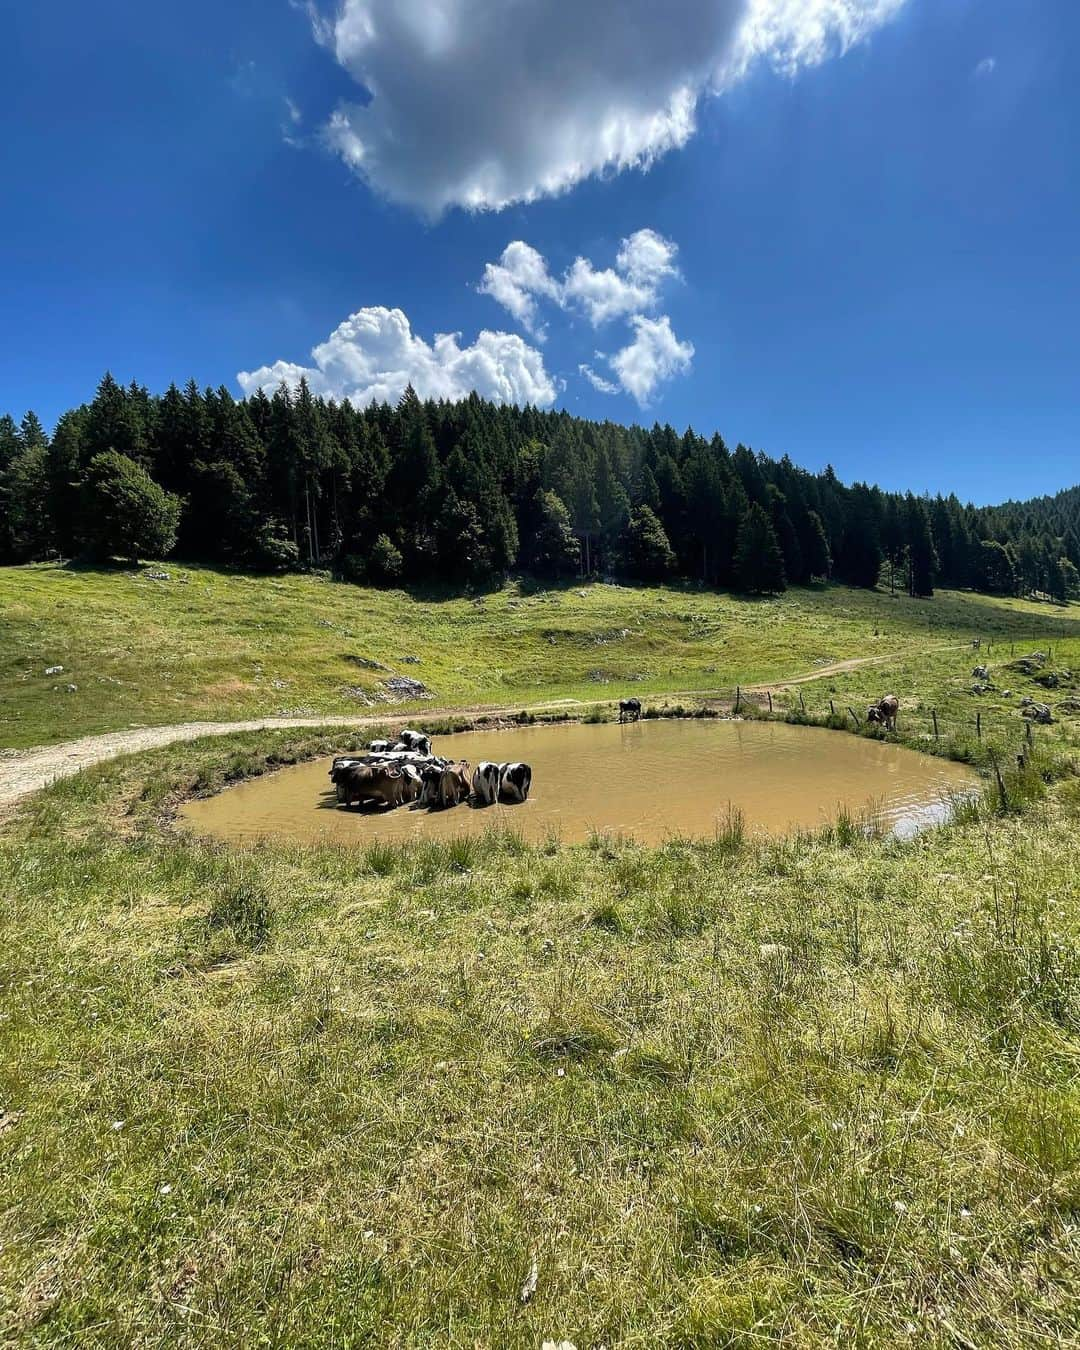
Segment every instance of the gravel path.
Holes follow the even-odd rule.
[[[0,755],[0,810],[58,779],[68,777],[88,767],[125,754],[141,752],[184,741],[239,732],[274,729],[336,727],[356,729],[373,726],[403,725],[409,721],[449,715],[509,716],[518,713],[521,703],[511,708],[474,707],[438,711],[425,709],[408,714],[350,717],[267,718],[232,722],[196,722],[125,730],[84,737],[74,741]],[[771,684],[743,686],[746,693],[776,691],[893,659],[899,654],[856,658],[824,665],[810,672]],[[717,704],[706,691],[664,695],[670,699],[700,699]],[[532,711],[577,705],[571,699],[557,703],[532,705]],[[589,703],[613,703],[617,700],[596,700]]]

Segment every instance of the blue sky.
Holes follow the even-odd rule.
[[[484,0],[345,0],[336,31],[289,0],[147,5],[62,1],[10,10],[0,60],[0,410],[36,409],[45,421],[90,396],[104,368],[161,390],[172,380],[248,387],[307,369],[326,392],[388,391],[407,372],[424,394],[478,387],[489,396],[531,396],[584,415],[694,427],[889,487],[951,491],[981,503],[1053,490],[1080,480],[1080,84],[1075,77],[1080,5],[1064,0],[818,0],[673,0],[665,7],[639,0],[523,0],[534,26],[511,32],[507,8]]]

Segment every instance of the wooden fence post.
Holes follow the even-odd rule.
[[[830,699],[830,711],[832,716],[835,717],[835,703],[833,699]]]
[[[768,704],[770,715],[773,713],[773,700],[771,690],[767,692]]]
[[[858,716],[849,704],[848,710],[854,721],[857,731],[861,726]]]
[[[1026,724],[1026,739],[1028,746],[1033,745],[1033,736],[1032,723],[1029,719]]]
[[[734,712],[737,716],[739,712],[741,704],[741,687],[737,685],[737,692]]]
[[[976,724],[977,738],[981,740],[981,711],[977,711],[976,720]]]
[[[934,708],[931,713],[933,721],[934,733],[934,738],[936,742],[939,738],[939,730],[937,712]]]
[[[805,704],[803,696],[802,690],[800,687],[799,691],[799,697],[801,710],[805,713]]]

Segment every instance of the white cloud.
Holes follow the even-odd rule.
[[[588,364],[582,362],[579,366],[579,372],[597,391],[607,395],[617,395],[620,391],[619,386],[600,375]]]
[[[655,307],[664,280],[676,276],[677,246],[651,229],[643,229],[622,241],[615,268],[596,269],[590,260],[578,256],[560,282],[551,275],[546,258],[523,241],[513,241],[504,251],[499,263],[486,265],[478,290],[491,296],[531,332],[537,332],[537,300],[546,298],[562,310],[581,310],[594,326]]]
[[[618,378],[621,388],[634,397],[642,407],[650,403],[660,385],[677,375],[689,373],[695,350],[691,342],[681,342],[677,339],[667,315],[652,319],[639,315],[630,320],[636,332],[635,340],[612,358],[610,364]]]
[[[763,60],[780,73],[792,77],[805,67],[818,65],[833,56],[843,54],[897,16],[907,0],[746,0],[744,17],[729,59],[721,64],[718,84],[721,89],[743,77],[754,63]]]
[[[986,57],[979,62],[976,66],[973,73],[976,78],[986,78],[992,75],[996,69],[997,62],[995,58],[991,57]]]
[[[461,347],[459,334],[438,334],[431,345],[413,333],[408,318],[401,310],[376,307],[357,310],[312,352],[313,366],[307,367],[281,360],[254,371],[238,373],[237,380],[246,395],[260,388],[271,392],[283,382],[293,388],[305,376],[313,392],[367,406],[372,400],[395,402],[410,382],[421,398],[461,399],[474,391],[495,402],[550,406],[556,398],[556,386],[544,367],[542,354],[517,335],[483,330],[471,346]]]
[[[537,296],[545,297],[560,303],[561,288],[550,275],[546,261],[540,253],[522,241],[514,241],[505,248],[499,263],[486,265],[478,290],[489,295],[505,308],[514,318],[531,332],[542,333],[537,327]]]
[[[433,216],[452,206],[493,210],[563,192],[592,175],[646,167],[693,136],[697,104],[704,94],[722,92],[761,60],[788,74],[844,51],[896,15],[906,0],[582,0],[517,0],[510,6],[487,0],[340,0],[336,20],[325,17],[310,0],[303,0],[317,37],[365,91],[365,101],[340,105],[325,129],[325,141],[378,191]]]

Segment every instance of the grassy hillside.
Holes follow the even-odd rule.
[[[267,582],[194,571],[168,581],[33,568],[4,573],[4,707],[24,742],[136,721],[271,711],[322,698],[338,713],[341,684],[386,678],[342,660],[359,654],[428,681],[441,704],[603,694],[588,671],[603,668],[645,692],[767,678],[881,650],[896,658],[805,686],[806,717],[859,706],[887,686],[902,694],[902,734],[940,749],[984,767],[995,753],[1007,774],[952,824],[907,843],[870,839],[845,819],[813,836],[759,843],[731,827],[714,840],[645,848],[615,839],[528,848],[513,836],[354,850],[273,843],[236,851],[176,832],[171,815],[180,799],[349,742],[347,736],[277,731],[184,745],[99,766],[31,798],[0,830],[0,1342],[39,1345],[539,1347],[545,1339],[584,1347],[859,1346],[1023,1347],[1074,1343],[1080,1316],[1080,722],[1075,675],[1050,692],[1011,663],[1007,644],[1053,646],[1053,670],[1080,672],[1075,615],[946,594],[925,605],[836,589],[757,604],[694,592],[608,589],[439,602],[356,590],[313,579]],[[1055,705],[1020,770],[1023,695]],[[990,691],[973,692],[971,633],[993,638]],[[36,673],[45,662],[69,666],[74,695]]]
[[[778,599],[753,601],[697,590],[596,585],[532,592],[518,585],[474,598],[428,598],[337,584],[323,577],[254,577],[170,566],[126,572],[42,567],[0,568],[0,746],[20,747],[139,724],[291,714],[352,714],[387,699],[386,680],[398,675],[424,682],[438,707],[612,697],[630,689],[639,694],[713,689],[786,677],[830,661],[928,646],[977,634],[1046,642],[1063,633],[1080,633],[1080,607],[1066,610],[948,592],[924,602],[838,587],[790,592]],[[45,669],[61,665],[63,673],[46,677]],[[164,569],[168,580],[150,579]]]
[[[528,848],[508,836],[438,846],[349,850],[268,845],[240,853],[173,834],[167,812],[180,795],[335,743],[287,732],[201,743],[106,765],[40,794],[0,835],[0,1176],[0,1335],[40,1345],[539,1346],[544,1339],[607,1347],[910,1345],[1013,1347],[1070,1343],[1080,1322],[1080,857],[1077,722],[1037,733],[1033,766],[1009,777],[1006,815],[994,791],[957,823],[905,845],[868,840],[847,825],[777,844],[725,838],[647,849],[605,838],[580,848]],[[907,711],[934,705],[957,727],[971,706],[968,654],[943,653],[883,674],[905,690]],[[1023,742],[1015,707],[993,717],[1003,754]],[[970,729],[952,751],[979,753]],[[1059,654],[1080,666],[1079,642]]]

